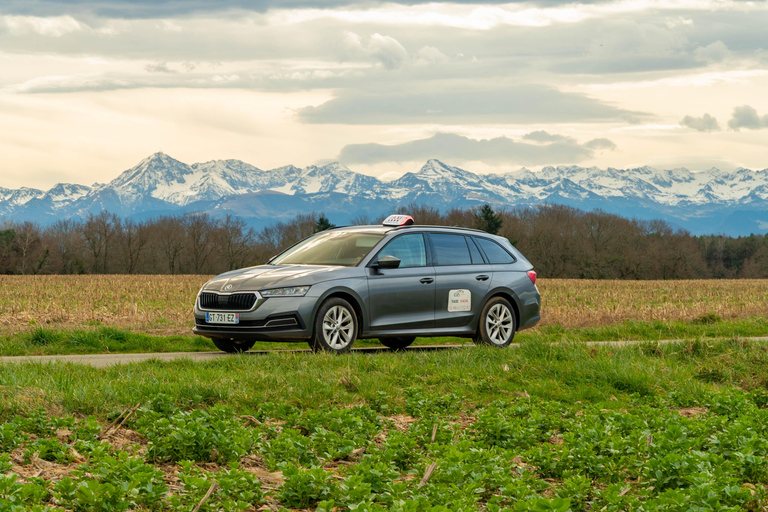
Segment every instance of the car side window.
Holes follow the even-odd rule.
[[[401,260],[399,268],[418,267],[426,266],[426,249],[423,235],[419,233],[400,235],[387,244],[378,254],[377,259],[386,256],[393,256]]]
[[[467,244],[469,247],[472,263],[473,264],[483,264],[485,263],[480,252],[471,237],[465,237]]]
[[[431,233],[431,238],[437,265],[443,266],[448,265],[467,265],[472,263],[471,257],[464,235],[442,234]]]
[[[514,263],[515,259],[503,248],[495,242],[489,239],[478,237],[473,237],[483,251],[491,264],[503,264]]]

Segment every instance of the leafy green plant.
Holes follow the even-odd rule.
[[[242,425],[239,419],[228,406],[215,406],[207,410],[194,410],[190,412],[177,412],[168,417],[149,415],[137,421],[138,428],[150,441],[147,447],[147,459],[153,461],[175,461],[190,460],[202,462],[219,462],[236,461],[253,447],[254,439],[252,431]]]
[[[162,501],[167,491],[162,472],[125,452],[118,452],[117,457],[104,456],[93,462],[83,464],[72,474],[77,478],[66,477],[54,484],[54,494],[58,500],[77,511],[122,511],[138,507],[154,510],[161,510]]]
[[[254,475],[241,469],[235,464],[214,474],[194,466],[192,462],[184,461],[180,463],[182,470],[179,475],[184,487],[183,492],[171,496],[168,501],[173,510],[186,511],[195,507],[216,482],[215,490],[200,510],[207,511],[217,511],[238,512],[258,506],[263,500],[264,496],[258,478]]]
[[[20,430],[32,434],[39,436],[49,437],[55,435],[58,428],[63,427],[71,427],[74,423],[74,418],[70,417],[57,417],[50,415],[43,407],[39,407],[25,416],[19,416],[15,417],[13,423],[17,424]]]
[[[27,438],[22,432],[18,424],[13,422],[8,422],[0,424],[0,452],[10,452]]]
[[[26,483],[18,482],[18,476],[14,474],[6,475],[0,473],[0,512],[36,512],[43,509],[42,503],[48,498],[49,494],[47,487],[44,481],[38,478],[32,478]]]
[[[26,448],[23,452],[25,463],[29,463],[36,453],[37,457],[43,460],[65,464],[72,462],[75,458],[70,452],[69,445],[63,444],[57,439],[40,438]]]
[[[284,506],[292,508],[307,508],[321,501],[327,500],[332,498],[336,490],[329,473],[321,468],[315,468],[303,470],[290,463],[283,463],[281,468],[285,481],[277,496],[280,501]]]

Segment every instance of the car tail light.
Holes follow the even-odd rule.
[[[535,285],[537,276],[537,274],[534,270],[531,270],[527,271],[527,274],[533,284]]]

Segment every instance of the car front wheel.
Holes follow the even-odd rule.
[[[246,352],[254,345],[255,341],[248,341],[229,339],[217,338],[213,338],[212,341],[217,348],[227,353],[235,353]]]
[[[352,306],[345,299],[335,297],[327,300],[320,306],[315,321],[313,338],[310,342],[310,346],[314,352],[323,351],[340,354],[350,350],[357,336],[357,316]]]
[[[501,348],[506,347],[511,343],[514,337],[516,329],[516,319],[514,311],[510,303],[502,297],[494,297],[486,303],[481,313],[479,326],[475,341],[477,343]]]

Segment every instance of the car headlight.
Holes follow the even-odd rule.
[[[307,292],[311,286],[298,286],[296,287],[289,287],[275,288],[263,290],[259,291],[263,297],[275,297],[298,296],[304,296]]]

